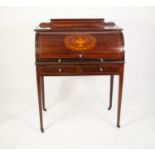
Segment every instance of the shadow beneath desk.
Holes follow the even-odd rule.
[[[58,94],[56,98],[55,97],[51,104],[47,104],[49,103],[46,104],[46,98],[45,99],[45,105],[48,105],[46,106],[48,110],[49,109],[56,105],[57,105],[69,97],[74,90],[74,87],[73,86],[75,85],[74,81],[70,81],[72,80],[65,78],[61,80],[61,82],[59,90],[57,94]],[[58,78],[63,78],[61,77],[60,77]]]
[[[147,120],[154,118],[155,121],[155,116],[154,114],[146,114],[146,113],[142,115],[138,115],[140,116],[133,118],[132,120],[125,122],[127,123],[122,123],[121,127],[122,126],[123,127],[127,127],[135,125],[137,123],[138,124]],[[155,122],[154,123],[154,129],[155,127]],[[151,125],[153,125],[152,122]]]
[[[24,113],[22,112],[24,112],[29,108],[24,108],[26,109],[23,109],[15,113],[11,114],[10,113],[6,116],[4,118],[0,118],[0,124],[5,123],[8,121],[10,121],[16,118],[19,118],[20,115]]]

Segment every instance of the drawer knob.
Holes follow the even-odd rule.
[[[103,70],[103,68],[99,68],[99,71],[102,72]]]
[[[61,63],[63,61],[60,59],[58,59],[58,62]]]
[[[59,67],[58,72],[62,72],[62,69],[60,68]]]
[[[101,58],[100,61],[103,62],[105,60]]]
[[[81,54],[79,54],[79,58],[82,58],[84,56]]]

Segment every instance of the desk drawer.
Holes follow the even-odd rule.
[[[58,75],[69,74],[73,74],[78,72],[78,67],[74,66],[52,66],[51,65],[47,66],[39,67],[39,70],[40,74],[53,75]]]
[[[94,66],[84,66],[81,68],[81,72],[87,74],[117,74],[118,73],[120,68],[119,67],[118,65],[98,65]]]

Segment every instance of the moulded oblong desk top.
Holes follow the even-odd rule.
[[[37,31],[69,31],[117,31],[115,30],[119,31],[123,30],[120,27],[116,26],[114,22],[105,22],[104,19],[100,18],[96,18],[98,19],[51,19],[50,22],[44,22],[40,23],[38,27],[34,30]]]

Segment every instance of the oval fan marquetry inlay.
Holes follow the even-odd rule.
[[[77,34],[75,35],[70,35],[66,37],[65,36],[64,42],[65,46],[70,50],[75,51],[82,51],[80,52],[85,51],[89,51],[93,49],[96,45],[96,38],[90,35],[83,35]]]

